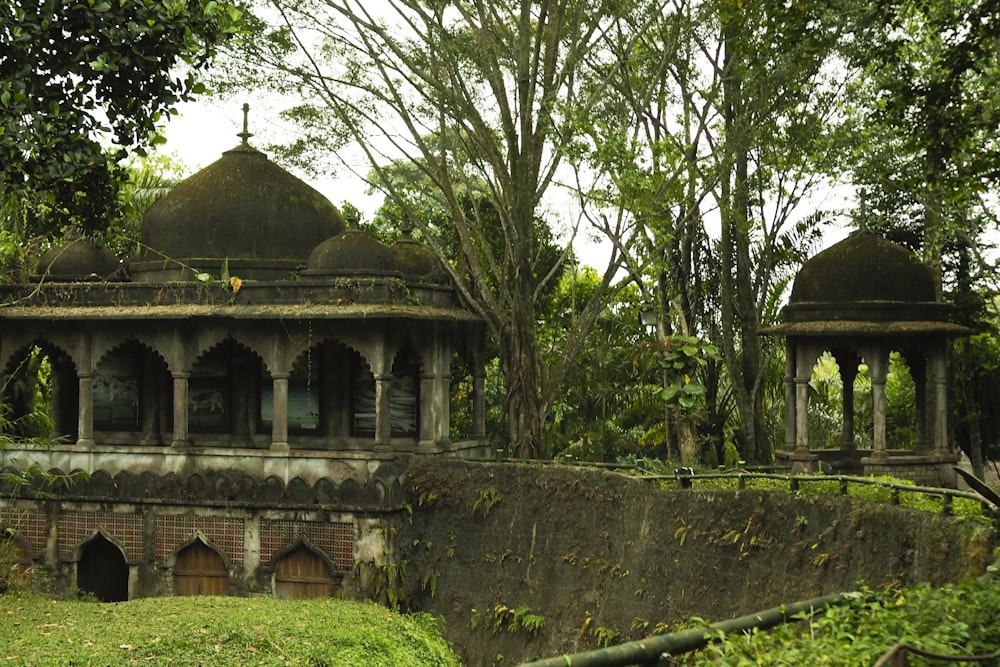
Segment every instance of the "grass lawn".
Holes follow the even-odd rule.
[[[338,667],[411,667],[460,666],[460,661],[441,636],[436,622],[427,615],[399,615],[375,604],[326,599],[300,601],[230,597],[178,597],[141,599],[120,603],[102,603],[82,601],[56,601],[34,594],[14,593],[0,596],[0,664],[39,667],[49,665],[210,665],[214,667],[256,665],[298,665]]]

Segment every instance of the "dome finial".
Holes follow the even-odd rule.
[[[244,103],[242,107],[243,115],[243,127],[242,132],[236,135],[242,139],[242,146],[248,146],[248,140],[253,134],[248,132],[248,115],[250,107],[248,103]]]

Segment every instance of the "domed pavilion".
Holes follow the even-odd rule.
[[[325,197],[251,147],[244,126],[243,141],[212,164],[177,185],[146,213],[134,256],[123,263],[105,249],[84,240],[68,242],[44,255],[30,284],[0,286],[0,354],[3,358],[5,430],[15,441],[0,453],[0,468],[19,469],[31,464],[59,473],[85,473],[49,498],[38,489],[0,488],[0,523],[15,528],[23,562],[50,568],[63,591],[78,587],[107,600],[166,594],[270,594],[283,597],[324,595],[365,585],[354,576],[356,562],[376,561],[386,549],[386,518],[403,510],[400,481],[412,456],[444,455],[476,458],[486,454],[483,322],[462,302],[431,250],[407,236],[390,248],[353,226]],[[55,445],[41,449],[25,442],[37,436],[55,438]],[[454,381],[468,388],[453,393]]]
[[[968,334],[969,330],[949,321],[950,306],[940,301],[931,268],[919,261],[912,252],[870,231],[859,231],[805,262],[796,276],[782,323],[761,333],[786,337],[785,406],[785,443],[776,458],[798,470],[814,470],[823,463],[848,474],[889,474],[931,485],[955,485],[951,465],[959,459],[948,443],[947,414],[947,350],[949,338]],[[809,382],[818,359],[828,351],[838,364],[843,387],[842,427],[839,449],[815,449],[810,446],[808,423]],[[916,445],[913,450],[892,449],[886,426],[886,385],[890,352],[897,351],[907,363],[915,385]],[[872,450],[858,449],[854,429],[854,382],[863,363],[871,377],[872,423]]]

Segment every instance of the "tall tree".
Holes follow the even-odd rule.
[[[449,216],[461,261],[450,264],[457,288],[483,318],[498,347],[507,393],[508,430],[515,455],[538,456],[544,420],[611,289],[621,257],[614,251],[590,299],[569,324],[561,353],[543,375],[539,345],[537,300],[560,275],[546,260],[544,239],[539,239],[537,221],[566,166],[577,157],[574,144],[578,122],[592,111],[603,93],[600,86],[582,86],[611,31],[630,7],[607,1],[586,3],[575,0],[461,0],[441,3],[418,0],[399,0],[378,5],[352,0],[293,2],[272,0],[268,8],[280,22],[273,30],[262,23],[259,39],[245,43],[248,52],[239,55],[261,82],[308,98],[289,114],[328,146],[338,134],[357,141],[376,173],[400,158],[418,166],[432,185],[428,193]],[[442,242],[390,177],[375,183],[411,220],[442,257],[447,257]],[[469,192],[481,192],[481,198],[467,198]],[[631,37],[640,39],[642,25]],[[567,222],[571,236],[575,221]]]
[[[782,2],[743,3],[726,0],[672,0],[664,12],[649,4],[637,17],[658,15],[642,41],[616,43],[612,48],[628,73],[612,80],[611,92],[603,97],[602,112],[588,128],[594,164],[608,176],[607,194],[629,215],[638,232],[636,244],[615,241],[628,253],[629,272],[659,306],[661,335],[680,334],[709,338],[721,348],[743,456],[750,461],[769,461],[770,451],[762,404],[770,364],[757,331],[769,314],[776,294],[816,237],[823,216],[800,212],[800,205],[823,181],[839,89],[830,75],[841,21],[835,1],[789,6]],[[722,388],[716,378],[708,378],[706,394],[717,440],[723,436]],[[679,442],[684,443],[685,415],[674,417]]]
[[[203,90],[197,72],[210,61],[219,42],[236,32],[241,14],[232,4],[210,0],[179,2],[175,0],[13,0],[0,4],[0,197],[22,212],[23,235],[53,235],[68,226],[99,234],[120,211],[116,193],[126,174],[117,164],[130,150],[138,152],[160,141],[156,129],[177,103]],[[182,74],[175,71],[178,64],[188,67]]]

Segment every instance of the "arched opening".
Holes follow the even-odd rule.
[[[258,419],[257,407],[260,399],[262,382],[265,386],[271,382],[264,370],[262,359],[251,350],[231,339],[227,339],[204,354],[193,366],[188,381],[188,430],[190,434],[228,434],[227,443],[237,446],[254,446]],[[266,446],[270,442],[262,439],[259,446]]]
[[[303,543],[299,544],[277,561],[274,579],[274,596],[283,599],[301,599],[333,596],[340,587],[340,578],[334,575],[327,561],[320,555]]]
[[[217,551],[198,538],[179,551],[176,557],[173,573],[173,588],[175,596],[215,595],[228,596],[230,588],[229,572],[224,559]]]
[[[2,425],[3,431],[16,437],[31,438],[49,438],[75,442],[77,438],[79,398],[79,386],[75,366],[67,353],[45,341],[23,347],[10,358],[4,372],[2,386]]]
[[[128,589],[129,570],[124,556],[120,548],[107,539],[104,535],[99,533],[86,544],[77,565],[77,587],[82,592],[91,594],[103,603],[129,600]]]
[[[420,380],[420,358],[410,347],[405,347],[397,354],[392,367],[392,376],[390,394],[390,413],[391,435],[401,437],[416,437],[419,432]]]
[[[130,340],[116,347],[105,355],[95,367],[93,382],[93,423],[95,431],[105,432],[104,439],[115,440],[114,433],[133,435],[141,432],[143,444],[163,444],[163,433],[171,429],[172,381],[165,361],[155,351],[135,340]]]

